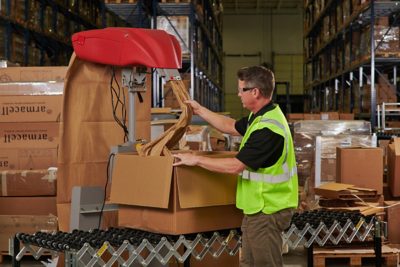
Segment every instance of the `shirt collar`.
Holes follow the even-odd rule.
[[[256,113],[252,115],[249,121],[249,124],[251,124],[251,123],[255,118],[264,114],[265,114],[265,113],[270,111],[276,107],[275,102],[274,104],[272,100],[269,103],[264,106]]]

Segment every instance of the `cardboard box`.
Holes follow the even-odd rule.
[[[0,197],[0,215],[47,215],[51,214],[53,215],[57,215],[56,204],[56,197]]]
[[[49,81],[64,81],[65,76],[67,71],[67,66],[53,66],[51,67],[20,67],[0,68],[0,81],[4,83],[5,82],[28,82]]]
[[[388,180],[388,186],[391,193],[391,195],[396,197],[400,196],[400,140],[399,138],[395,138],[392,143],[388,145],[388,176],[387,174]]]
[[[0,192],[0,196],[56,196],[56,172],[47,170],[19,170],[15,171],[1,171],[2,178],[0,181],[1,190]]]
[[[321,120],[321,116],[322,115],[318,114],[304,113],[304,120]]]
[[[384,167],[385,169],[388,165],[388,155],[389,151],[388,153],[389,148],[388,148],[390,141],[391,140],[378,140],[378,146],[383,149],[383,153],[384,157],[383,161]]]
[[[393,244],[400,244],[400,228],[398,224],[399,224],[400,218],[400,206],[399,201],[386,201],[384,202],[385,206],[387,206],[396,205],[387,209],[387,220],[388,226],[387,224],[388,230],[388,241]]]
[[[0,149],[0,171],[9,170],[20,170],[47,169],[50,167],[57,167],[57,147],[53,148],[14,148]]]
[[[321,115],[321,120],[339,120],[339,113],[337,112],[321,112],[320,117]]]
[[[2,252],[6,251],[7,253],[9,250],[9,239],[17,233],[28,233],[32,234],[39,231],[50,232],[57,231],[57,217],[52,215],[41,216],[35,215],[36,216],[28,215],[0,215],[0,251]]]
[[[355,147],[351,148],[341,148],[337,147],[337,182],[341,183],[352,184],[359,187],[376,189],[379,194],[382,194],[383,190],[383,150],[380,148],[359,148]]]
[[[63,94],[64,82],[8,82],[4,83],[0,82],[0,96],[20,96],[24,95],[29,96],[40,96],[38,95],[47,96],[51,95],[56,96],[60,96]]]
[[[339,113],[339,119],[342,120],[354,120],[354,113]]]
[[[173,158],[158,156],[141,157],[133,154],[118,154],[115,159],[112,184],[111,189],[110,202],[120,204],[119,219],[120,226],[124,226],[169,234],[184,234],[240,227],[242,218],[242,212],[235,208],[236,183],[237,177],[233,175],[210,172],[199,167],[172,167]],[[233,157],[236,153],[228,152],[221,152],[207,153],[203,152],[202,155],[213,157]]]
[[[302,113],[291,113],[287,114],[287,117],[288,121],[293,121],[304,120],[304,114]]]
[[[56,122],[60,120],[62,103],[62,95],[48,96],[0,96],[0,122]]]
[[[40,122],[36,123],[32,122],[33,123],[1,123],[0,132],[0,139],[1,137],[0,146],[1,149],[6,148],[53,148],[57,146],[59,142],[59,123],[53,122]]]

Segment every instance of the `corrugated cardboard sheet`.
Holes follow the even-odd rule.
[[[15,171],[1,171],[0,184],[0,196],[56,196],[56,173],[51,172],[47,170],[17,170]]]

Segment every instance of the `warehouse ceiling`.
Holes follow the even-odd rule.
[[[287,13],[285,12],[296,13],[301,12],[303,8],[303,0],[222,0],[224,12],[224,14],[241,14],[264,13]]]

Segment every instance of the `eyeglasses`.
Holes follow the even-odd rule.
[[[238,88],[238,93],[241,93],[255,89],[257,87],[247,87],[249,88],[243,87],[245,88]]]

